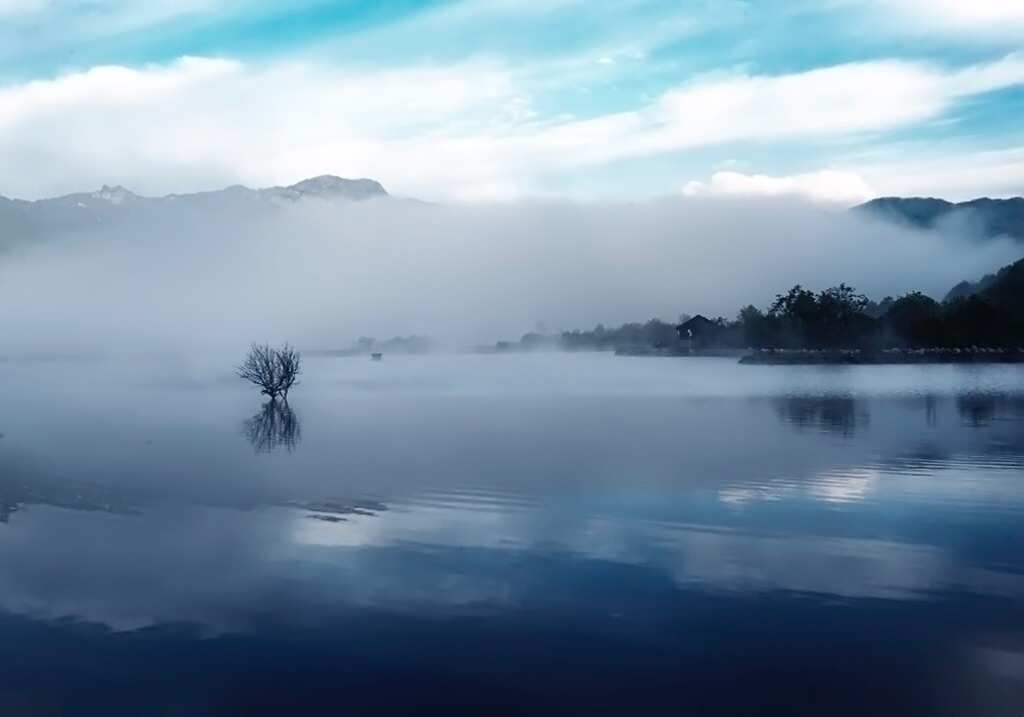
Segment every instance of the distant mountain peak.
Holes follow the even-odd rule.
[[[91,196],[96,199],[106,200],[113,204],[121,204],[129,200],[138,198],[138,196],[129,190],[120,185],[111,186],[104,184],[100,190],[93,192]]]
[[[1024,242],[1024,197],[997,199],[985,197],[958,203],[950,202],[942,199],[921,197],[882,197],[854,207],[853,211],[900,222],[919,228],[930,229],[950,220],[962,220],[965,226],[975,227],[984,237],[1008,236]]]
[[[80,192],[39,200],[13,200],[0,195],[0,199],[8,201],[21,201],[28,204],[75,201],[102,200],[116,205],[134,200],[185,199],[202,195],[209,196],[224,193],[253,193],[278,198],[299,199],[305,197],[358,200],[391,196],[378,181],[367,178],[350,179],[332,175],[322,175],[305,179],[289,186],[274,186],[256,190],[237,183],[220,190],[175,194],[158,197],[141,196],[121,185],[104,185],[98,190],[90,192]]]
[[[343,178],[333,175],[321,175],[316,177],[309,178],[287,187],[275,187],[265,191],[280,193],[286,192],[295,194],[297,198],[310,196],[324,198],[342,198],[358,200],[389,196],[387,192],[380,183],[374,180],[365,178],[351,179]]]
[[[390,197],[379,182],[368,178],[348,179],[332,175],[322,175],[300,181],[293,185],[254,189],[235,185],[218,190],[153,197],[141,196],[120,185],[103,185],[99,190],[74,193],[56,197],[31,201],[6,199],[0,195],[0,251],[9,243],[37,237],[44,237],[118,221],[130,217],[145,217],[147,212],[157,212],[169,203],[181,208],[193,208],[198,211],[206,211],[247,202],[254,208],[292,205],[305,200],[343,204],[349,202]]]

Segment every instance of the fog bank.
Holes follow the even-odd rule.
[[[339,348],[361,335],[429,334],[451,348],[515,337],[543,322],[552,331],[676,316],[682,312],[731,317],[747,302],[762,306],[796,282],[815,289],[846,281],[875,299],[919,289],[939,299],[960,279],[974,279],[1020,257],[1021,249],[1009,242],[911,230],[793,200],[678,198],[642,203],[529,202],[494,205],[435,205],[391,199],[332,203],[309,199],[287,207],[246,202],[165,203],[84,232],[41,240],[0,254],[0,354],[163,351],[190,354],[239,350],[251,341],[290,341],[305,349]]]

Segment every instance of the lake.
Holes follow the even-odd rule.
[[[231,376],[231,361],[214,368],[178,361],[4,361],[0,427],[0,708],[3,715],[159,715],[343,713],[795,715],[1014,715],[1024,714],[1024,366],[741,366],[729,359],[625,358],[602,354],[309,358],[288,410],[263,410],[260,396]]]

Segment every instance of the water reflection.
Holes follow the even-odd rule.
[[[995,420],[1018,420],[1024,418],[1024,398],[1003,393],[981,392],[968,392],[957,397],[957,409],[964,423],[974,427],[981,427],[989,425]]]
[[[330,499],[319,501],[290,501],[282,505],[289,507],[295,507],[308,511],[307,518],[327,523],[338,523],[348,521],[351,516],[375,517],[379,514],[388,510],[388,506],[381,501],[365,499],[347,501]]]
[[[349,373],[370,369],[364,362],[339,365],[339,380],[306,385],[302,451],[269,459],[255,454],[239,434],[239,404],[250,397],[204,391],[209,410],[195,411],[196,397],[178,390],[72,403],[25,400],[44,417],[29,419],[0,403],[0,421],[9,434],[0,448],[0,665],[26,664],[22,671],[0,670],[0,693],[14,715],[61,691],[113,696],[124,685],[156,686],[152,699],[193,715],[244,680],[281,699],[278,713],[297,703],[296,696],[344,684],[345,695],[332,695],[334,707],[379,694],[380,674],[425,675],[427,689],[465,695],[466,684],[488,693],[468,712],[483,713],[501,688],[529,684],[529,697],[550,703],[562,676],[587,689],[562,714],[588,710],[598,688],[621,683],[622,664],[629,665],[640,701],[660,691],[670,699],[640,712],[667,713],[683,702],[701,714],[842,712],[806,702],[806,674],[861,664],[862,675],[841,671],[842,703],[884,714],[921,714],[921,694],[951,706],[949,714],[1003,714],[935,695],[948,682],[919,674],[933,659],[936,675],[1014,674],[1016,655],[1024,654],[1024,429],[1019,375],[1003,370],[947,373],[920,367],[876,372],[788,373],[697,362],[643,363],[644,371],[674,371],[677,394],[663,395],[663,374],[649,392],[609,395],[604,386],[628,386],[601,373],[602,386],[566,393],[565,364],[524,356],[528,368],[517,385],[460,392],[430,380],[426,364],[395,361],[371,367],[388,386],[354,386]],[[259,454],[297,445],[298,417],[284,404],[267,405],[245,425],[245,434]],[[703,391],[720,374],[747,393],[686,396],[679,384]],[[75,673],[108,678],[120,654],[125,667],[106,689],[74,681]],[[517,366],[518,358],[486,363],[491,388]],[[70,669],[68,654],[94,665],[97,655],[114,655],[100,670]],[[139,519],[86,512],[144,506]],[[1006,695],[1005,688],[977,676],[978,695]],[[8,446],[33,460],[29,471],[9,460]],[[588,660],[607,660],[608,679],[595,678]],[[906,688],[907,710],[893,704],[891,687]],[[720,699],[757,699],[723,711]],[[891,377],[885,392],[864,383]],[[774,686],[778,700],[767,708],[763,696]],[[84,418],[104,414],[116,429]],[[974,669],[963,656],[984,654]]]
[[[938,414],[937,407],[937,400],[935,396],[929,393],[924,397],[925,411],[925,417],[926,423],[929,427],[933,428],[937,426],[937,418]]]
[[[301,439],[301,425],[297,415],[287,402],[272,399],[264,404],[259,412],[244,422],[244,433],[257,453],[270,453],[282,446],[290,452],[296,448]]]
[[[848,436],[869,424],[870,415],[866,406],[851,396],[837,395],[823,396],[788,396],[775,400],[776,411],[781,420],[799,429],[811,429]]]
[[[137,514],[138,509],[135,501],[110,487],[91,483],[38,478],[6,461],[0,461],[0,523],[9,523],[13,515],[29,505],[47,506],[78,511],[101,512],[128,515]]]
[[[964,423],[977,427],[988,425],[995,415],[997,403],[995,397],[987,394],[972,393],[957,397],[957,409]]]

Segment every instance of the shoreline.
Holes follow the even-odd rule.
[[[740,358],[739,363],[750,365],[880,365],[903,364],[1024,364],[1024,350],[980,348],[963,349],[895,349],[873,352],[851,351],[791,350],[762,350],[749,353]]]

